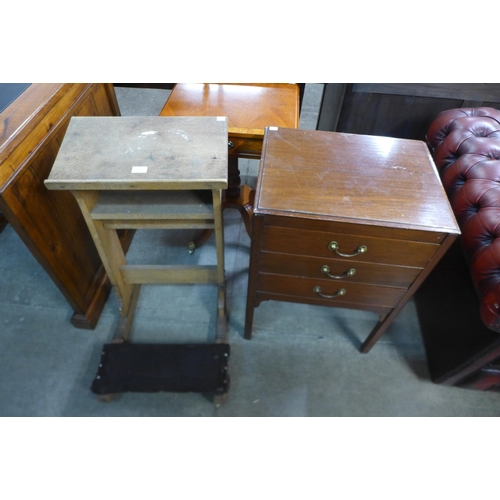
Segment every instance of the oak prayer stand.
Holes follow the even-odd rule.
[[[213,284],[217,286],[217,315],[216,344],[227,344],[226,290],[224,264],[224,248],[222,218],[222,190],[227,187],[227,116],[207,116],[202,117],[115,117],[111,118],[81,117],[72,118],[50,175],[45,183],[48,189],[71,191],[76,199],[90,231],[119,302],[120,316],[113,338],[114,343],[127,343],[141,284]],[[190,266],[166,265],[129,265],[117,235],[116,229],[183,229],[187,228],[213,229],[215,233],[217,264]],[[215,387],[217,404],[221,391]]]
[[[272,126],[298,128],[299,124],[300,104],[299,105],[300,89],[299,84],[268,83],[242,84],[215,83],[177,83],[160,113],[161,116],[187,116],[220,115],[228,117],[228,188],[223,192],[222,207],[237,209],[242,216],[247,232],[250,237],[255,190],[246,184],[241,184],[238,158],[260,159],[265,127]],[[189,244],[190,251],[201,245],[211,233],[206,231]]]
[[[361,352],[367,353],[382,335],[451,245],[460,232],[432,159],[424,142],[420,141],[319,131],[299,130],[269,127],[265,134],[255,200],[245,327],[245,338],[251,339],[254,310],[263,300],[275,300],[373,311],[380,314],[380,319],[361,347]]]

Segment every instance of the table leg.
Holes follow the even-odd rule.
[[[132,324],[140,290],[141,285],[139,284],[134,286],[134,288],[128,313],[126,317],[120,316],[116,327],[113,336],[112,343],[121,343],[129,341],[129,335]]]
[[[241,185],[240,171],[238,165],[238,157],[233,155],[229,155],[228,160],[228,189],[224,192],[223,208],[233,208],[238,210],[242,216],[248,235],[251,236],[251,227],[253,212],[253,207],[255,195],[255,190],[246,185]]]
[[[223,219],[222,214],[222,194],[220,190],[212,190],[214,214],[215,236],[216,242],[217,264],[217,283],[218,287],[217,302],[217,342],[227,342],[227,318],[226,295],[225,270],[224,245]]]
[[[102,221],[94,220],[91,216],[91,211],[99,195],[99,191],[74,191],[73,194],[79,205],[89,229],[104,267],[117,296],[121,315],[127,318],[129,311],[135,286],[130,284],[125,283],[120,270],[121,266],[126,264],[126,260],[124,252],[117,233],[115,229],[106,229]]]
[[[229,155],[228,160],[228,187],[224,192],[222,200],[222,209],[228,208],[237,209],[241,214],[248,235],[251,237],[252,227],[253,207],[255,196],[255,190],[247,185],[241,185],[240,171],[238,165],[238,156]],[[195,249],[203,245],[212,234],[214,230],[205,230],[188,244],[189,252],[193,253]]]
[[[252,229],[253,207],[255,196],[255,190],[246,185],[242,185],[240,188],[240,194],[238,198],[230,198],[226,192],[225,194],[223,202],[224,209],[229,208],[237,209],[241,215],[248,235],[251,237]]]

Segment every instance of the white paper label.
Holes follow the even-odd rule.
[[[146,166],[133,166],[131,172],[132,173],[147,173],[148,169],[148,167]]]
[[[218,116],[217,119],[217,121],[226,121],[226,117],[224,116]]]

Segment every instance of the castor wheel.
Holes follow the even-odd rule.
[[[227,394],[222,394],[220,395],[214,395],[213,399],[213,403],[216,408],[218,408],[225,404],[227,400]]]

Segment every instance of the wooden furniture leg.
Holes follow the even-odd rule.
[[[0,234],[7,225],[8,223],[8,221],[2,213],[0,211]]]
[[[222,201],[222,209],[230,208],[238,210],[242,217],[248,235],[251,237],[252,227],[253,204],[255,197],[255,190],[249,186],[245,185],[241,185],[241,180],[237,156],[228,155],[228,189],[224,190]],[[214,230],[205,230],[188,244],[189,252],[193,253],[195,249],[203,245],[212,234]]]
[[[240,173],[238,163],[238,156],[229,155],[228,160],[228,188],[224,193],[223,208],[233,208],[238,210],[242,216],[248,235],[251,236],[251,224],[253,212],[253,204],[255,196],[255,190],[246,185],[241,185]]]
[[[217,342],[228,343],[227,311],[226,302],[225,270],[224,251],[224,239],[222,209],[222,197],[221,190],[212,190],[214,214],[215,235],[216,241],[217,265],[217,283],[218,287],[216,339]]]
[[[121,244],[115,229],[106,229],[101,221],[93,219],[90,213],[99,195],[99,191],[72,191],[79,205],[93,238],[105,269],[118,299],[120,313],[124,318],[128,317],[135,286],[125,282],[121,273],[120,267],[126,264],[126,258]]]

